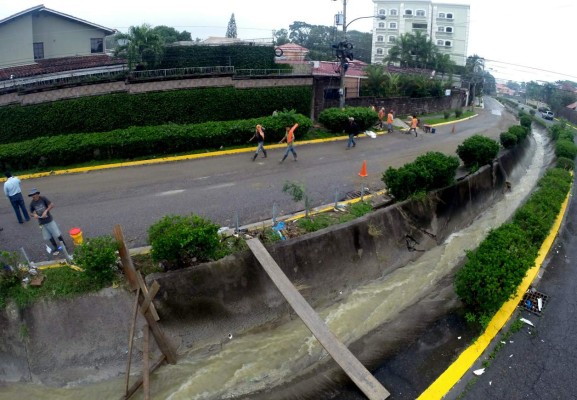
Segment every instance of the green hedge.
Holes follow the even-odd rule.
[[[347,124],[349,117],[353,117],[358,125],[360,130],[363,131],[370,129],[375,125],[378,120],[378,113],[367,107],[347,107],[343,110],[336,108],[327,108],[320,113],[318,118],[320,123],[321,123],[329,130],[337,133],[341,133]]]
[[[274,110],[293,109],[302,114],[309,115],[311,107],[312,88],[307,86],[248,89],[236,89],[232,87],[194,89],[138,94],[129,94],[125,93],[86,97],[27,106],[13,105],[0,108],[0,143],[12,143],[39,137],[81,133],[104,132],[136,126],[153,126],[171,123],[180,124],[194,124],[212,121],[225,121],[259,117],[263,115],[271,115]]]
[[[473,312],[479,321],[487,320],[510,298],[516,293],[516,289],[528,271],[533,265],[539,248],[553,225],[571,185],[572,177],[568,171],[555,168],[547,171],[538,184],[538,188],[524,205],[515,213],[512,222],[492,231],[476,250],[467,253],[467,263],[457,272],[455,283],[457,293],[466,306]]]
[[[390,167],[384,173],[382,179],[386,185],[390,195],[394,196],[396,200],[400,201],[420,192],[426,192],[448,186],[454,183],[456,171],[460,163],[457,157],[447,155],[437,152],[429,152],[416,158],[414,162],[406,164],[398,169]]]
[[[478,134],[472,136],[465,140],[462,144],[458,146],[456,151],[466,167],[474,169],[490,163],[495,159],[499,151],[499,144],[494,140]]]
[[[299,128],[294,132],[297,139],[306,133],[312,126],[312,120],[302,115],[282,112],[276,117],[270,116],[244,120],[213,122],[191,125],[167,125],[144,127],[135,127],[107,132],[42,137],[18,143],[13,143],[0,146],[0,167],[4,170],[19,170],[72,165],[94,160],[129,159],[148,156],[168,155],[192,151],[199,149],[217,149],[221,147],[228,148],[246,143],[254,135],[255,124],[262,124],[266,129],[266,142],[278,142],[285,135],[285,125],[289,119],[299,123]]]
[[[237,69],[275,69],[279,67],[274,63],[275,55],[273,46],[251,46],[244,44],[240,45],[226,45],[216,46],[200,45],[176,47],[166,47],[160,65],[155,68],[164,69],[191,67],[233,66]]]

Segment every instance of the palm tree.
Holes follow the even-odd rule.
[[[386,84],[387,78],[385,74],[385,70],[383,65],[377,64],[374,64],[365,66],[365,71],[366,79],[363,81],[365,90],[366,90],[368,95],[375,96],[383,96],[385,91]]]
[[[156,66],[160,61],[163,51],[162,38],[152,28],[149,24],[143,24],[140,26],[131,26],[127,33],[121,33],[116,35],[116,39],[119,44],[115,51],[115,55],[124,56],[128,59],[129,70],[133,70],[137,66],[142,66],[144,69]]]

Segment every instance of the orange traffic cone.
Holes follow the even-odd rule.
[[[364,160],[362,166],[362,167],[359,173],[359,176],[363,177],[367,177],[368,176],[367,171],[366,164],[366,160]]]
[[[452,128],[451,133],[455,133],[455,124],[453,124]]]

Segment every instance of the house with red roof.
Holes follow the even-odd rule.
[[[118,60],[112,61],[111,57],[106,56],[105,37],[114,34],[115,30],[48,8],[43,5],[39,5],[0,20],[0,80],[18,78],[53,72],[107,65],[125,63]]]

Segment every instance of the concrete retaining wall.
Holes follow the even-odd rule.
[[[427,250],[441,243],[452,233],[470,224],[477,215],[504,195],[505,183],[515,166],[522,170],[528,145],[504,153],[494,165],[485,167],[451,187],[436,192],[423,201],[408,201],[382,209],[356,220],[271,246],[269,250],[279,265],[313,307],[322,307],[335,301],[340,291],[347,292],[359,285],[384,276],[426,253],[408,251],[405,238],[407,234],[418,241],[418,249]],[[133,298],[125,289],[108,289],[72,300],[37,303],[22,312],[10,307],[0,314],[0,382],[28,381],[56,385],[97,381],[120,373],[125,369],[128,332]],[[250,329],[291,318],[289,306],[252,255],[246,252],[222,260],[182,270],[148,276],[147,281],[157,280],[161,288],[155,302],[161,317],[162,328],[181,350],[219,344],[224,332],[241,333]],[[424,320],[417,318],[399,317],[404,321],[391,321],[391,327],[414,328],[420,328]],[[430,319],[431,293],[423,293],[423,303],[411,307],[423,311]],[[445,311],[439,306],[437,313]],[[441,303],[438,293],[435,298]]]

